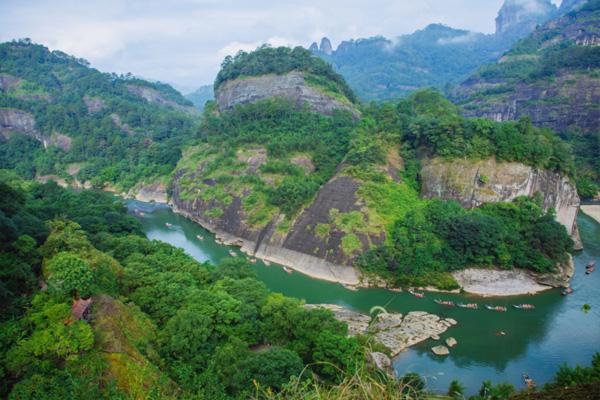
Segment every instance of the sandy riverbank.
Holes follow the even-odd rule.
[[[581,209],[582,212],[591,217],[599,223],[600,223],[600,204],[594,204],[592,205],[581,205],[580,209]]]
[[[472,268],[454,272],[453,275],[465,292],[476,295],[485,297],[502,296],[510,296],[531,294],[535,294],[550,289],[551,287],[539,284],[528,272],[521,270],[504,270],[476,269]]]

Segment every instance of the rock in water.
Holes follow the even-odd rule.
[[[450,337],[446,339],[446,345],[451,348],[457,345],[457,341],[454,337]]]
[[[395,356],[409,347],[428,339],[439,336],[452,326],[452,324],[436,315],[420,311],[410,312],[404,316],[398,313],[383,313],[378,315],[375,322],[370,325],[371,318],[367,315],[349,310],[337,305],[323,304],[306,304],[306,308],[322,307],[333,311],[335,318],[348,324],[349,336],[370,333],[376,341],[389,349],[391,355]]]
[[[449,350],[446,346],[440,345],[441,346],[436,346],[431,349],[433,353],[440,356],[444,356],[449,355]]]

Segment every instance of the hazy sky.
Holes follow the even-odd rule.
[[[251,50],[263,43],[278,45],[307,45],[327,35],[336,47],[342,40],[380,35],[389,37],[412,32],[431,23],[442,23],[454,27],[489,33],[494,31],[494,19],[504,0],[298,0],[294,1],[274,0],[173,0],[0,0],[0,41],[27,37],[52,49],[58,49],[90,61],[94,67],[106,72],[130,73],[146,78],[170,83],[185,93],[203,84],[212,83],[223,57],[240,49]]]

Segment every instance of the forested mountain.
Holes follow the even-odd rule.
[[[571,142],[575,151],[580,178],[579,185],[581,192],[591,197],[598,190],[591,185],[591,181],[600,181],[600,81],[600,1],[594,0],[583,4],[579,3],[573,4],[574,10],[559,18],[549,22],[515,45],[497,63],[484,66],[455,90],[453,96],[463,109],[466,115],[484,117],[499,121],[514,120],[524,117],[530,118],[535,125],[553,128],[564,138]]]
[[[262,48],[226,62],[215,85],[217,102],[206,107],[200,133],[202,140],[186,151],[174,174],[172,198],[175,209],[239,244],[252,254],[298,268],[308,268],[319,277],[357,285],[360,272],[384,277],[391,285],[436,285],[444,288],[457,287],[450,272],[470,265],[489,264],[533,269],[540,273],[553,271],[556,264],[564,263],[572,244],[567,234],[576,233],[573,216],[579,200],[568,176],[575,175],[569,149],[549,131],[535,128],[526,121],[502,124],[461,118],[458,109],[436,92],[420,92],[398,104],[375,104],[357,111],[346,107],[350,99],[340,99],[344,87],[337,76],[328,86],[343,88],[325,97],[306,96],[310,83],[288,78],[299,56],[306,71],[322,67],[298,50]],[[428,165],[443,160],[466,160],[475,175],[457,179],[462,188],[478,181],[466,202],[455,188],[439,186],[425,171]],[[501,211],[505,205],[489,205],[473,210],[462,210],[490,202],[508,202],[541,190],[544,198],[515,200],[513,213],[509,218]],[[515,178],[535,181],[531,193],[511,189]],[[500,163],[487,177],[478,163],[493,158]],[[535,237],[544,242],[545,232],[555,232],[552,245],[537,246],[528,240]],[[428,232],[412,243],[404,233],[419,228]],[[475,236],[490,242],[465,245],[461,240]],[[567,231],[547,211],[555,206]],[[416,249],[431,245],[426,257]],[[334,74],[327,69],[320,82]],[[453,165],[443,167],[450,175]],[[433,188],[430,192],[422,191],[421,187]],[[280,68],[274,74],[270,65]],[[540,251],[524,250],[533,246]]]
[[[27,177],[55,175],[68,181],[88,181],[99,187],[109,184],[123,190],[131,187],[140,181],[168,175],[179,159],[181,146],[194,135],[197,116],[192,104],[167,84],[149,82],[129,76],[120,76],[100,72],[90,67],[85,60],[77,59],[59,51],[50,51],[43,46],[21,40],[0,44],[0,168],[12,168]]]
[[[412,34],[390,39],[381,37],[344,41],[333,51],[329,40],[324,37],[320,47],[314,42],[310,47],[311,51],[331,63],[346,80],[362,100],[378,100],[400,98],[422,87],[436,87],[442,89],[447,85],[460,83],[481,65],[497,60],[516,40],[530,33],[537,24],[547,21],[557,13],[556,7],[548,0],[506,0],[496,20],[497,26],[496,34],[489,35],[457,29],[438,24],[433,24]]]

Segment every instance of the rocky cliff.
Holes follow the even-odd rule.
[[[275,214],[265,226],[254,226],[248,222],[248,215],[242,204],[242,197],[250,195],[247,191],[233,197],[220,216],[210,216],[210,210],[223,205],[217,200],[205,200],[198,198],[187,201],[180,181],[185,177],[190,178],[189,171],[179,169],[174,180],[171,200],[175,211],[183,214],[215,233],[223,242],[240,246],[244,252],[268,260],[289,266],[308,275],[321,279],[352,285],[359,284],[359,276],[356,270],[351,267],[352,256],[346,254],[341,250],[340,243],[343,234],[338,231],[327,232],[327,238],[320,237],[316,230],[316,226],[321,223],[328,224],[330,210],[335,209],[344,212],[357,208],[355,195],[358,185],[347,177],[335,177],[321,188],[312,204],[290,223],[290,228],[286,232],[276,228],[283,222],[283,215]],[[364,250],[368,248],[368,237],[362,237]],[[193,174],[202,176],[201,168]],[[208,186],[213,182],[207,181]]]
[[[358,118],[359,114],[355,108],[346,98],[328,93],[318,86],[307,83],[304,72],[294,71],[281,75],[273,74],[230,80],[220,85],[215,94],[219,110],[224,111],[232,108],[239,104],[245,104],[273,97],[285,97],[300,106],[307,104],[313,110],[317,112],[330,115],[336,110],[347,110]]]
[[[532,196],[539,191],[543,196],[543,210],[555,209],[557,220],[564,225],[576,243],[576,247],[582,248],[576,223],[576,218],[580,202],[575,186],[568,178],[553,172],[538,169],[518,163],[498,162],[494,159],[490,159],[482,161],[462,160],[445,161],[439,158],[423,160],[423,167],[421,172],[422,184],[422,196],[429,198],[453,199],[459,201],[463,207],[472,208],[490,202],[511,201],[519,196]]]
[[[453,96],[462,106],[466,116],[484,117],[498,121],[511,120],[526,116],[531,118],[534,124],[561,131],[574,127],[589,133],[598,130],[600,126],[600,83],[598,57],[600,41],[600,8],[597,3],[585,5],[585,2],[573,2],[564,6],[577,10],[549,22],[535,31],[532,35],[520,42],[495,64],[485,66],[454,91]]]
[[[14,133],[23,134],[42,143],[44,147],[55,146],[60,148],[65,151],[69,150],[71,146],[71,139],[67,136],[56,132],[49,136],[45,135],[36,128],[34,117],[28,113],[17,109],[7,108],[0,108],[0,137],[7,138]]]
[[[153,88],[145,86],[132,84],[126,85],[127,90],[134,94],[151,103],[161,106],[167,106],[189,114],[194,114],[198,111],[193,107],[180,104],[166,97],[159,91]]]

